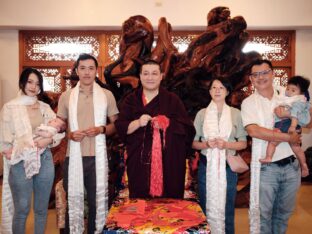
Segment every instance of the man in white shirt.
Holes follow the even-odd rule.
[[[300,184],[300,176],[299,163],[289,145],[289,143],[299,144],[301,136],[296,133],[289,134],[273,131],[274,119],[274,109],[279,90],[273,86],[273,68],[271,62],[267,60],[258,60],[251,64],[251,69],[249,77],[256,91],[242,102],[241,111],[243,124],[253,141],[252,146],[251,179],[250,202],[250,233],[286,233],[288,220],[293,210],[295,203],[296,193]],[[259,159],[265,157],[267,144],[270,141],[281,142],[277,147],[271,163],[267,164],[260,164]]]

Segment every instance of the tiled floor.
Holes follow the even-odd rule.
[[[305,183],[301,187],[298,193],[296,207],[293,215],[290,220],[287,234],[307,234],[311,233],[312,227],[312,184]],[[245,234],[249,233],[248,230],[248,209],[236,209],[236,217],[235,221],[236,225],[236,233],[241,234]],[[47,226],[46,230],[46,234],[53,234],[60,233],[56,227],[56,219],[55,210],[49,210]],[[33,233],[33,214],[32,211],[27,221],[27,225],[26,232],[28,234]],[[1,202],[0,207],[1,209]]]

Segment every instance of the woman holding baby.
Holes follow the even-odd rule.
[[[3,189],[2,194],[2,233],[25,233],[25,223],[30,210],[32,194],[34,191],[35,233],[44,233],[46,221],[49,198],[54,178],[54,166],[51,152],[49,148],[57,145],[62,137],[58,133],[51,137],[37,138],[35,134],[37,127],[44,125],[48,125],[56,116],[49,105],[38,100],[42,94],[43,90],[43,78],[38,70],[31,68],[26,68],[21,74],[19,80],[19,92],[16,98],[3,105],[0,116],[0,151],[3,155],[4,161]]]

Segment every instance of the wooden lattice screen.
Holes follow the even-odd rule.
[[[44,76],[45,88],[46,91],[52,91],[58,93],[63,91],[70,87],[69,82],[63,80],[61,77],[70,75],[73,64],[78,55],[83,52],[92,54],[97,57],[99,63],[98,76],[104,82],[103,71],[104,67],[118,58],[119,52],[120,31],[20,31],[19,36],[20,66],[20,70],[26,67],[34,67],[40,70]],[[294,74],[295,54],[295,31],[249,31],[250,37],[247,48],[248,47],[257,45],[264,58],[270,59],[273,63],[274,67],[275,78],[274,82],[283,85],[287,85],[287,79]],[[193,38],[201,32],[196,31],[179,31],[173,33],[172,41],[179,51],[183,53]]]

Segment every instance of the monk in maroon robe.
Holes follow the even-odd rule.
[[[154,61],[149,61],[142,65],[140,73],[140,79],[142,86],[131,93],[125,98],[121,106],[119,117],[115,124],[118,134],[126,146],[127,154],[127,169],[130,197],[131,198],[167,197],[172,198],[183,198],[186,166],[186,157],[190,152],[192,142],[195,132],[193,124],[189,118],[182,102],[176,95],[160,87],[160,83],[163,77],[160,68],[159,64]]]

